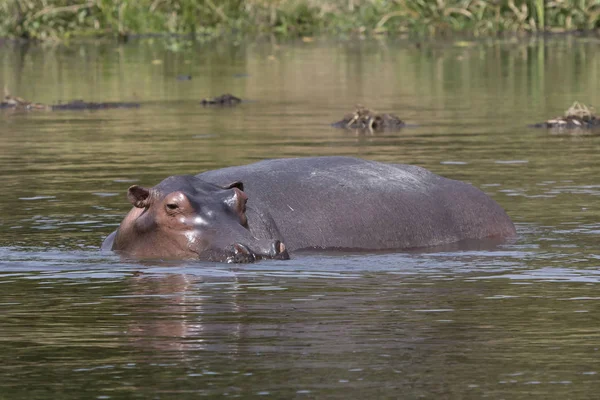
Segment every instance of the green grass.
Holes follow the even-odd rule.
[[[231,33],[246,34],[268,33],[295,36],[322,34],[336,35],[361,33],[370,34],[377,33],[427,35],[444,35],[456,33],[479,36],[552,30],[597,29],[600,25],[600,0],[360,0],[0,0],[0,36],[33,38],[44,40],[60,40],[71,36],[94,35],[111,35],[125,37],[131,34],[163,33],[217,36]]]

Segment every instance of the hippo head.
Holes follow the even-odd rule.
[[[135,185],[129,188],[127,197],[134,207],[125,218],[117,231],[112,249],[127,256],[138,258],[182,259],[195,259],[226,262],[251,262],[263,258],[289,259],[284,245],[280,241],[272,239],[258,239],[250,233],[246,211],[246,203],[248,198],[244,192],[242,182],[234,182],[224,187],[213,185],[193,176],[174,176],[166,179],[159,184],[149,189]]]

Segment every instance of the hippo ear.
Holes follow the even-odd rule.
[[[243,183],[239,181],[236,181],[223,188],[228,189],[233,189],[233,196],[226,200],[226,203],[235,210],[235,212],[239,215],[241,224],[247,227],[246,204],[248,200],[248,196],[243,192]]]
[[[147,189],[137,185],[132,185],[128,190],[127,196],[132,205],[139,208],[146,208],[149,204],[150,195],[150,191]]]
[[[223,187],[225,189],[237,188],[242,191],[244,191],[244,186],[242,182],[240,181],[235,181]]]

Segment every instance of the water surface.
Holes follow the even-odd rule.
[[[600,389],[599,276],[597,245],[599,222],[598,135],[580,133],[567,135],[527,126],[561,114],[575,100],[596,106],[600,96],[598,38],[564,38],[466,43],[434,42],[417,45],[394,41],[219,44],[194,45],[174,53],[163,42],[145,40],[120,46],[98,43],[26,47],[3,43],[0,53],[0,82],[21,98],[47,103],[73,100],[142,102],[139,109],[80,112],[0,112],[0,176],[5,187],[0,202],[0,387],[5,398],[180,398],[215,397],[314,398],[499,398],[593,399]],[[192,173],[269,158],[311,155],[348,155],[376,160],[420,165],[445,176],[473,183],[501,204],[517,224],[519,239],[496,247],[455,251],[438,250],[389,254],[301,254],[288,261],[266,261],[252,265],[127,263],[97,250],[102,238],[116,227],[129,208],[124,192],[133,183],[151,186],[171,174]],[[396,133],[363,136],[329,127],[359,103],[382,112],[393,112],[413,126]],[[249,100],[236,108],[202,108],[200,99],[228,92]],[[175,79],[182,74],[193,76],[188,82]]]

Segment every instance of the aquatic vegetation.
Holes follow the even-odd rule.
[[[0,109],[14,109],[23,110],[44,109],[48,109],[48,106],[38,103],[34,103],[26,100],[22,98],[11,95],[7,87],[4,87],[4,97],[0,103]]]
[[[536,127],[568,129],[595,128],[600,127],[600,120],[593,114],[593,108],[589,107],[584,104],[575,101],[570,108],[566,110],[564,116],[557,117],[546,121],[540,124],[533,125]]]
[[[306,36],[322,33],[332,34],[369,33],[449,34],[455,31],[477,36],[511,32],[527,32],[550,30],[594,29],[600,27],[600,3],[595,0],[408,0],[205,0],[2,0],[0,4],[0,36],[56,40],[75,35],[113,35],[125,40],[132,34],[167,33],[197,38],[236,33],[240,35],[270,33],[285,35]]]
[[[355,130],[362,132],[369,133],[380,132],[392,130],[397,130],[405,126],[405,123],[398,117],[392,114],[381,114],[371,110],[361,105],[357,105],[354,112],[345,116],[342,120],[331,124],[335,127],[346,129]]]
[[[565,112],[565,118],[582,119],[580,120],[589,121],[595,118],[592,112],[593,108],[592,109],[588,108],[585,104],[582,104],[578,102],[574,102],[572,106]]]
[[[203,33],[207,29],[213,31],[224,25],[230,26],[231,21],[237,19],[241,13],[242,0],[234,0],[217,1],[211,0],[185,0],[181,1],[169,0],[162,1],[150,0],[5,0],[0,2],[0,35],[48,40],[57,39],[74,35],[113,35],[126,39],[129,34],[152,33],[166,33],[189,34]]]
[[[548,19],[553,21],[551,28],[555,30],[560,29],[570,30],[575,29],[593,29],[598,28],[600,17],[600,2],[593,0],[581,0],[577,1],[567,0],[551,0],[546,2],[545,6],[547,11]]]
[[[9,96],[5,96],[3,100],[0,103],[0,109],[13,109],[24,110],[43,109],[47,109],[47,106],[42,104],[29,102],[21,98],[17,97]]]
[[[543,30],[553,24],[553,20],[547,25],[546,11],[547,7],[542,0],[504,0],[500,1],[472,0],[442,0],[438,1],[426,0],[398,0],[396,10],[384,16],[378,24],[378,27],[384,27],[390,20],[399,19],[412,31],[433,34],[447,34],[453,32],[469,32],[476,36],[494,34],[505,32],[527,32]]]

